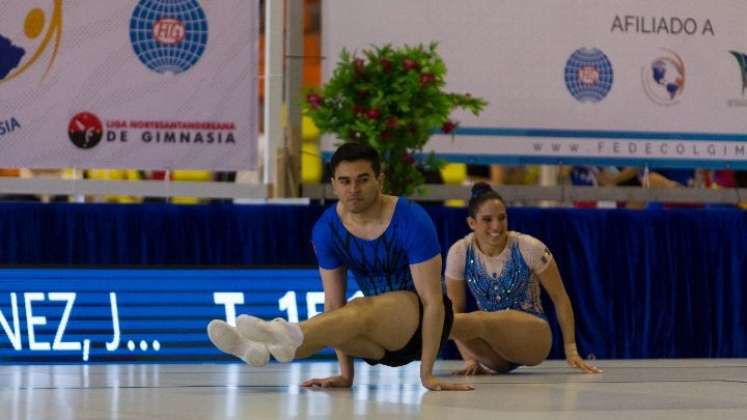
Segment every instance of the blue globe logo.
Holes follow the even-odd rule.
[[[168,73],[178,74],[187,71],[196,64],[204,53],[208,40],[208,23],[205,13],[197,0],[140,0],[133,13],[130,23],[130,38],[135,53],[142,63],[152,70],[161,74]]]
[[[607,56],[601,50],[594,48],[582,48],[575,51],[569,58],[566,64],[565,71],[565,82],[568,90],[578,101],[595,103],[604,99],[611,89],[614,79],[614,75],[611,63]]]
[[[653,60],[649,66],[643,67],[642,72],[642,79],[644,90],[648,97],[657,104],[667,106],[677,104],[685,89],[686,75],[685,66],[684,62],[680,56],[672,50],[664,49],[665,53]]]

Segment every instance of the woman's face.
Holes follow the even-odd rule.
[[[468,217],[468,224],[474,233],[480,243],[482,243],[493,246],[498,246],[503,243],[508,234],[506,209],[504,204],[498,199],[491,199],[482,203],[478,208],[475,217]]]

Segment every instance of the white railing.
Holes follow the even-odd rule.
[[[683,203],[719,203],[734,204],[747,201],[747,189],[672,188],[612,187],[540,186],[493,186],[509,203],[530,203],[542,201],[550,201],[560,203],[568,203],[576,201],[641,201]],[[415,200],[432,201],[440,201],[452,199],[468,199],[470,195],[470,187],[458,185],[427,185],[425,194],[412,196]],[[330,185],[304,184],[302,195],[311,199],[335,199]]]
[[[271,196],[268,185],[253,183],[164,181],[120,181],[74,180],[39,178],[0,178],[0,194],[72,195],[124,195],[148,197],[164,197],[185,196],[201,198],[218,198],[244,200],[269,200]],[[569,203],[575,201],[643,201],[685,203],[717,203],[734,204],[747,201],[747,189],[663,188],[620,187],[532,186],[504,186],[494,187],[509,203],[530,203],[542,201],[550,201],[558,203]],[[415,200],[430,201],[441,201],[453,199],[469,199],[471,187],[458,185],[426,185],[424,194],[412,196]],[[302,197],[313,200],[327,200],[336,198],[329,184],[303,184]]]
[[[267,184],[251,184],[220,182],[152,181],[120,181],[74,180],[35,178],[26,179],[20,178],[0,178],[0,194],[28,194],[51,195],[126,195],[150,197],[162,197],[185,196],[203,198],[265,199],[269,197]]]

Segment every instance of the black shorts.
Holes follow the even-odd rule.
[[[422,347],[422,333],[423,311],[422,301],[418,298],[420,318],[418,327],[411,338],[405,346],[399,350],[393,351],[386,350],[382,359],[377,360],[363,359],[366,363],[372,365],[381,364],[392,367],[402,366],[421,359]],[[444,294],[443,301],[445,315],[441,338],[439,346],[439,352],[448,339],[453,323],[454,315],[451,302],[448,297]]]
[[[630,187],[642,186],[642,185],[637,175],[625,181],[620,182],[617,186],[632,186]]]

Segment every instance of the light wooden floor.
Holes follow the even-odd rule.
[[[553,361],[534,368],[521,368],[509,375],[454,379],[476,385],[473,392],[427,392],[419,383],[417,363],[398,369],[356,364],[356,383],[351,390],[316,391],[299,388],[298,384],[307,378],[328,375],[337,370],[335,362],[296,362],[288,365],[273,364],[261,370],[237,364],[189,365],[79,365],[57,366],[0,366],[0,418],[5,420],[78,419],[183,419],[188,420],[302,418],[327,419],[374,418],[399,419],[422,418],[442,420],[509,419],[747,419],[747,360],[742,359],[694,360],[597,361],[606,372],[599,375],[584,375],[567,368],[563,362]],[[444,375],[458,366],[458,362],[439,362],[437,372]]]

